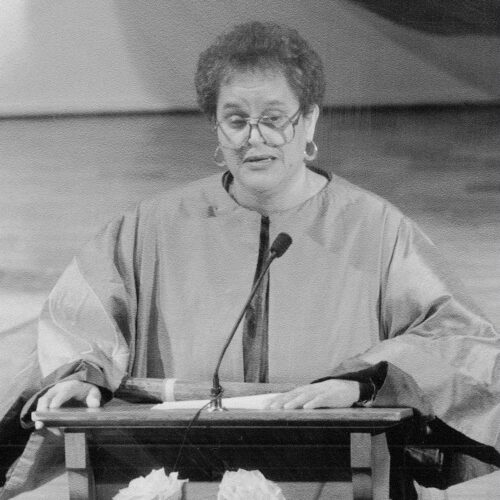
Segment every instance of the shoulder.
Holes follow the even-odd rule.
[[[135,226],[148,226],[160,222],[167,225],[169,221],[177,221],[184,218],[193,217],[206,217],[214,208],[223,203],[225,198],[230,199],[222,186],[222,174],[218,173],[205,178],[171,188],[159,194],[140,201],[135,207],[112,220],[110,224],[124,224]]]
[[[400,210],[387,200],[372,192],[356,185],[339,176],[333,174],[327,190],[327,195],[331,203],[346,217],[366,219],[373,222],[388,223],[399,225],[401,222],[410,220]]]
[[[377,233],[381,236],[383,244],[391,246],[398,244],[405,246],[410,242],[418,245],[422,248],[434,248],[434,243],[416,222],[387,200],[376,194],[353,184],[339,176],[333,176],[332,183],[332,191],[331,195],[342,208],[345,218],[355,226],[358,221],[358,228],[372,237]]]
[[[222,174],[218,173],[183,185],[179,185],[157,195],[142,200],[130,209],[113,218],[98,231],[97,237],[102,238],[135,240],[138,237],[155,233],[158,227],[178,223],[192,217],[205,217],[220,204],[224,202],[224,198],[231,200],[222,186]]]
[[[336,175],[332,175],[327,194],[329,207],[335,207],[332,211],[339,226],[347,233],[363,233],[372,243],[380,239],[382,245],[391,247],[398,242],[417,240],[426,246],[433,245],[431,240],[413,219],[408,216],[386,199],[368,190],[358,186]]]
[[[204,214],[209,207],[220,203],[221,197],[228,197],[222,185],[222,174],[218,173],[183,185],[177,186],[151,198],[141,201],[137,208],[141,215],[159,213],[165,216],[172,212],[178,213],[182,212],[188,215]]]

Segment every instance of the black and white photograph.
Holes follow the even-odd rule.
[[[500,488],[500,0],[0,0],[0,500],[495,500]]]

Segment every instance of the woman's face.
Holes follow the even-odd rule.
[[[319,111],[316,105],[313,110],[306,116],[300,113],[293,137],[288,143],[280,145],[266,143],[256,126],[251,126],[249,134],[243,134],[244,140],[233,149],[226,146],[228,141],[220,126],[217,128],[219,139],[227,166],[234,178],[234,187],[241,192],[255,196],[269,196],[282,193],[291,188],[298,179],[302,178],[305,169],[304,154],[306,143],[312,140]],[[231,123],[238,134],[238,127],[245,127],[244,119],[250,118],[254,120],[264,117],[272,123],[286,117],[291,117],[299,110],[299,101],[282,74],[278,72],[268,72],[257,71],[249,72],[235,73],[221,86],[218,99],[216,116],[217,122]],[[286,129],[278,133],[278,137],[292,138],[293,131],[290,124]]]

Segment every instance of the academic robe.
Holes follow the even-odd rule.
[[[382,381],[374,403],[379,406],[411,406],[431,422],[434,418],[452,432],[500,451],[500,336],[468,298],[429,239],[412,222],[388,202],[334,175],[319,193],[295,208],[270,214],[270,241],[280,232],[288,232],[294,240],[287,252],[270,269],[268,328],[269,382],[308,383],[318,378],[376,370]],[[224,189],[220,173],[140,203],[136,209],[110,222],[72,261],[49,296],[40,317],[38,346],[40,367],[48,385],[67,376],[95,383],[106,393],[114,393],[125,376],[210,381],[222,346],[249,292],[253,280],[258,252],[261,214],[238,205]],[[221,381],[243,381],[242,339],[240,330],[229,347],[220,370]]]

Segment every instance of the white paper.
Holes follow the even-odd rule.
[[[222,398],[222,403],[225,408],[232,409],[264,409],[269,400],[281,393],[269,393],[250,396],[227,398]],[[153,410],[191,409],[198,409],[209,403],[209,399],[204,400],[193,400],[181,401],[165,402],[152,407]]]

